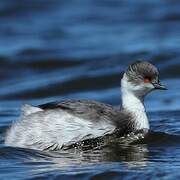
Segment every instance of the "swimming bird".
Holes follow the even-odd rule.
[[[60,149],[64,146],[72,145],[72,144],[84,141],[84,140],[97,138],[112,134],[117,131],[121,135],[125,135],[132,132],[135,132],[142,129],[149,130],[149,123],[144,104],[144,98],[147,94],[156,89],[165,90],[165,86],[161,85],[159,79],[159,73],[157,67],[146,61],[137,61],[129,65],[121,80],[122,107],[118,110],[109,105],[99,102],[91,100],[67,100],[60,102],[55,102],[44,104],[38,106],[24,105],[22,108],[22,112],[19,120],[13,124],[7,131],[5,139],[5,144],[10,146],[42,150],[49,150]]]

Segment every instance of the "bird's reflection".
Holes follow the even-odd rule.
[[[126,143],[122,143],[123,139],[121,139],[121,144],[119,138],[105,142],[102,143],[97,146],[89,148],[85,147],[85,149],[75,147],[75,148],[64,150],[48,152],[43,152],[43,156],[46,156],[46,160],[48,157],[48,159],[51,163],[46,166],[36,169],[35,172],[37,173],[41,171],[52,170],[60,169],[63,170],[67,170],[72,167],[85,167],[97,164],[118,162],[121,163],[125,164],[129,167],[142,167],[146,166],[146,165],[148,161],[148,149],[147,145],[143,144],[131,144],[130,141],[131,143],[133,137],[131,136],[125,138],[124,140]],[[33,158],[33,162],[37,160]],[[127,143],[127,139],[128,138],[129,142],[129,143]],[[137,135],[135,138],[137,139]],[[39,161],[38,158],[37,161]]]
[[[102,164],[117,163],[121,166],[125,166],[129,168],[133,167],[140,168],[147,166],[150,159],[158,153],[152,154],[152,147],[154,147],[157,151],[157,147],[161,147],[165,148],[170,146],[174,146],[176,147],[180,145],[180,139],[178,135],[170,135],[165,133],[157,132],[151,132],[144,136],[140,133],[136,134],[130,134],[126,137],[117,138],[115,137],[111,137],[100,143],[94,144],[93,143],[93,147],[86,144],[82,146],[66,149],[67,150],[49,151],[45,152],[27,149],[17,148],[12,148],[5,147],[0,151],[3,152],[3,157],[13,159],[14,157],[20,159],[22,163],[26,165],[33,165],[33,169],[31,166],[31,173],[38,174],[44,172],[57,170],[64,171],[75,170],[78,168],[82,170],[88,168],[96,166],[101,166]],[[162,153],[163,151],[158,152]],[[160,156],[160,154],[157,155]]]

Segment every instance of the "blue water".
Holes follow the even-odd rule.
[[[180,81],[180,1],[176,0],[153,0],[149,1],[139,0],[64,0],[20,0],[1,0],[0,5],[0,113],[0,179],[180,179],[180,153]],[[19,117],[21,104],[27,103],[36,105],[55,100],[62,100],[71,98],[86,99],[92,99],[119,106],[120,102],[120,79],[128,64],[138,59],[143,60],[148,60],[160,68],[160,77],[169,90],[165,92],[154,92],[146,98],[146,105],[151,125],[151,130],[157,132],[152,134],[140,143],[128,145],[121,145],[115,142],[108,146],[82,151],[75,149],[57,152],[43,152],[26,149],[8,147],[4,146],[4,138],[7,128]]]

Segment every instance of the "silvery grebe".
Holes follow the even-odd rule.
[[[37,106],[25,105],[22,108],[22,113],[19,121],[13,124],[7,132],[5,139],[5,144],[9,146],[28,148],[40,150],[47,150],[60,149],[64,146],[70,145],[84,140],[96,138],[111,134],[117,130],[123,135],[143,129],[149,130],[149,124],[144,105],[144,97],[153,90],[158,89],[166,90],[166,88],[160,84],[158,71],[155,66],[146,61],[136,61],[129,66],[127,70],[123,75],[121,82],[122,106],[120,110],[117,110],[110,106],[102,103],[90,100],[68,100],[61,102],[57,102],[49,103]]]

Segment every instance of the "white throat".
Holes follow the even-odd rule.
[[[122,99],[122,104],[123,108],[131,113],[132,113],[133,116],[135,121],[136,126],[135,127],[136,130],[145,129],[149,129],[149,122],[147,117],[146,112],[143,101],[144,101],[144,98],[142,97],[138,97],[133,91],[133,86],[129,81],[128,83],[126,75],[125,73],[121,81],[121,85]]]

